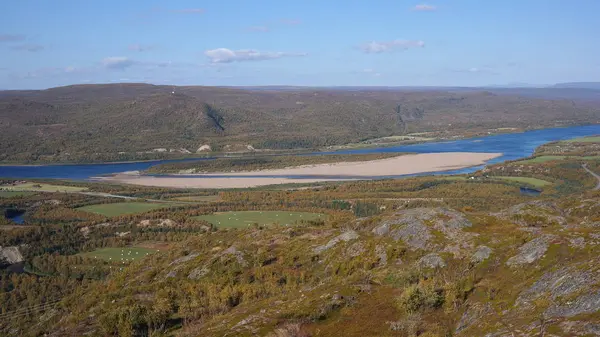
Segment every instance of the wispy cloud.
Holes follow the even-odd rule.
[[[106,68],[112,70],[123,70],[132,66],[136,63],[135,61],[129,58],[125,57],[105,57],[101,62],[102,65]]]
[[[279,21],[283,24],[290,25],[298,25],[302,23],[302,21],[297,19],[283,19]]]
[[[14,46],[11,48],[14,50],[20,51],[37,52],[44,50],[45,48],[44,46],[35,44],[24,44],[20,45]]]
[[[251,26],[250,28],[249,26],[247,30],[253,32],[269,32],[269,27],[265,26]]]
[[[480,67],[470,67],[464,68],[450,69],[451,72],[470,74],[498,74],[498,73],[494,68],[487,66],[484,66]]]
[[[170,10],[174,13],[187,14],[204,14],[205,12],[205,10],[200,8],[187,8],[185,9]]]
[[[133,44],[128,46],[128,50],[138,52],[145,52],[150,51],[155,49],[155,46],[149,45]]]
[[[363,52],[368,53],[379,53],[390,52],[398,50],[406,50],[412,48],[421,48],[425,46],[425,44],[423,41],[415,40],[402,40],[398,39],[398,40],[378,42],[376,41],[372,41],[364,44],[359,47]]]
[[[20,42],[25,40],[25,36],[24,35],[10,34],[0,34],[0,42]]]
[[[421,4],[414,6],[412,9],[415,11],[435,11],[438,9],[437,6],[426,4]]]
[[[216,48],[218,49],[208,50],[203,53],[209,58],[211,63],[228,63],[250,61],[256,61],[276,59],[287,57],[297,57],[306,56],[306,53],[271,52],[263,52],[255,50],[232,50],[225,48]]]

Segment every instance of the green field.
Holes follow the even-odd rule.
[[[535,178],[528,177],[524,177],[494,176],[495,177],[491,177],[491,178],[504,180],[512,182],[516,182],[530,185],[536,187],[545,187],[543,186],[551,185],[553,183],[547,181]]]
[[[566,140],[566,142],[571,142],[571,143],[575,142],[580,143],[591,143],[600,142],[600,136],[593,136],[591,137],[587,137],[571,139],[572,140]]]
[[[7,198],[19,196],[27,196],[35,194],[34,192],[22,191],[8,191],[0,190],[0,198]]]
[[[87,188],[80,187],[74,186],[68,186],[47,184],[39,183],[41,184],[35,183],[26,183],[13,186],[7,186],[3,187],[3,190],[12,191],[20,191],[43,192],[78,192],[87,190]]]
[[[210,215],[206,215],[195,217],[198,219],[204,220],[218,227],[229,228],[244,228],[256,223],[262,225],[273,224],[290,225],[298,221],[305,220],[324,219],[325,215],[316,213],[300,212],[272,211],[241,211],[237,212],[233,212],[215,213]]]
[[[90,205],[78,208],[76,209],[83,211],[99,214],[107,216],[115,216],[131,214],[142,213],[156,209],[168,207],[170,205],[156,203],[138,202],[124,202],[122,203],[116,203],[102,204]]]
[[[133,247],[124,247],[122,248],[103,248],[95,250],[90,252],[86,252],[78,254],[80,256],[86,257],[94,259],[99,259],[107,261],[126,262],[136,261],[150,254],[160,251],[156,249]]]
[[[548,155],[546,156],[540,156],[518,162],[519,164],[534,163],[546,163],[544,162],[563,160],[569,157],[566,156],[562,156]]]

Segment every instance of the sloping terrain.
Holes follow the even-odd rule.
[[[143,84],[112,84],[71,86],[37,91],[11,91],[0,94],[0,160],[25,162],[48,161],[79,161],[144,159],[164,156],[170,152],[180,154],[193,153],[203,145],[210,145],[213,151],[252,147],[256,149],[280,149],[311,148],[349,143],[372,138],[405,134],[409,132],[440,131],[455,135],[486,131],[490,128],[507,127],[528,128],[596,122],[599,115],[598,110],[579,106],[570,101],[529,99],[512,96],[499,96],[484,92],[415,92],[366,90],[352,91],[325,89],[286,91],[254,91],[229,88],[156,86]]]
[[[479,213],[467,214],[446,208],[421,208],[402,210],[381,217],[361,219],[338,228],[305,226],[283,229],[275,227],[212,232],[192,237],[167,253],[153,255],[111,279],[72,297],[65,308],[53,313],[58,318],[53,336],[72,335],[138,335],[149,332],[189,336],[540,336],[551,331],[554,336],[585,336],[598,334],[600,302],[600,265],[597,259],[599,239],[594,230],[598,225],[598,198],[593,198],[595,205],[582,215],[566,217],[564,223],[549,219],[541,226],[503,219],[494,215]],[[505,210],[503,214],[512,214],[518,209],[542,209],[535,214],[545,214],[545,207],[551,207],[565,214],[573,214],[569,210],[590,203],[590,199],[577,199],[565,204],[547,204],[531,203]]]

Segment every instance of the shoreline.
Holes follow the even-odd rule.
[[[121,173],[108,177],[97,177],[93,180],[114,183],[160,187],[212,189],[243,188],[282,184],[367,180],[410,174],[429,173],[459,169],[482,165],[488,161],[503,155],[499,153],[447,152],[445,153],[433,153],[411,154],[390,158],[359,162],[342,162],[326,164],[304,165],[291,168],[232,173],[228,172],[203,174],[193,174],[182,176],[171,175],[167,176],[145,176],[135,172]]]

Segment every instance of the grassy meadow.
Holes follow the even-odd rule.
[[[169,207],[165,204],[142,202],[124,202],[122,203],[97,204],[76,208],[79,210],[111,217],[114,216],[142,213],[161,208]]]
[[[77,254],[81,256],[94,259],[99,259],[107,261],[125,262],[130,261],[136,261],[141,259],[150,254],[160,251],[156,249],[136,247],[125,247],[123,248],[103,248],[94,250],[94,251]]]

